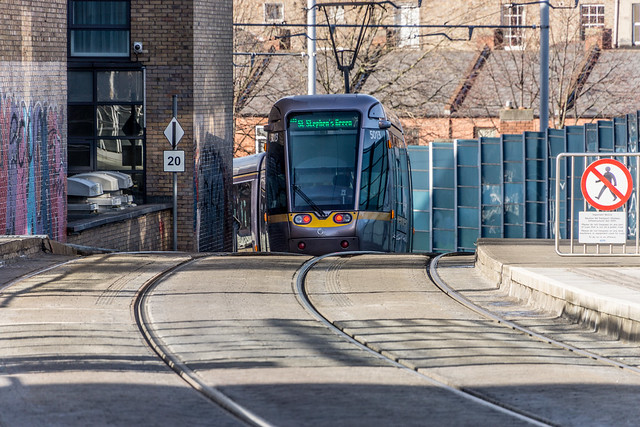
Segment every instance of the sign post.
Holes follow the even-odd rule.
[[[168,151],[164,151],[164,172],[173,172],[173,250],[177,252],[177,198],[178,194],[177,187],[177,172],[184,172],[185,156],[184,151],[176,150],[178,143],[185,133],[177,120],[177,95],[173,95],[173,117],[164,132],[165,136],[171,144],[172,150]]]

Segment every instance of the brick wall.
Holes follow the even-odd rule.
[[[66,105],[67,93],[66,64],[67,12],[65,0],[34,1],[22,0],[3,0],[0,12],[0,141],[0,234],[46,234],[55,240],[66,241]]]
[[[132,59],[142,62],[147,68],[147,195],[151,202],[170,200],[173,192],[172,174],[163,171],[162,151],[171,149],[163,133],[172,116],[172,95],[178,95],[178,119],[185,133],[177,148],[185,151],[185,173],[178,173],[178,249],[191,251],[227,249],[231,244],[231,222],[229,193],[231,188],[232,148],[232,0],[174,0],[169,2],[158,0],[132,1],[131,40],[143,42],[144,53],[138,55],[132,54]]]
[[[197,237],[199,251],[232,251],[232,170],[233,148],[233,14],[232,1],[197,0],[193,2],[195,7],[194,58],[194,121],[196,150],[195,157],[196,209],[198,221]]]
[[[172,210],[170,209],[152,213],[124,221],[112,223],[69,235],[67,239],[67,243],[85,246],[96,247],[121,251],[167,251],[173,248]]]

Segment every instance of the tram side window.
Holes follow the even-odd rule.
[[[251,182],[245,182],[234,185],[235,198],[234,215],[236,229],[235,231],[236,235],[237,250],[241,250],[247,248],[252,248],[251,221]]]
[[[269,214],[276,214],[287,212],[286,187],[285,156],[284,141],[284,137],[282,132],[275,132],[269,134],[266,169],[267,181],[267,206]]]
[[[360,196],[360,210],[379,211],[384,210],[387,199],[387,187],[389,167],[388,163],[387,136],[387,132],[377,129],[365,129],[363,149]]]

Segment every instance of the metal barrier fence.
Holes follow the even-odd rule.
[[[474,251],[477,238],[535,238],[552,239],[558,234],[561,239],[568,239],[567,234],[572,229],[571,210],[566,208],[569,195],[567,188],[575,188],[575,177],[569,177],[561,164],[560,179],[570,182],[556,190],[556,158],[563,153],[638,153],[638,112],[612,120],[561,129],[549,129],[548,133],[526,132],[521,135],[503,135],[497,138],[481,138],[477,140],[457,140],[452,143],[436,142],[426,146],[409,146],[412,168],[414,207],[414,252]],[[579,205],[583,202],[581,194],[573,194],[573,202]],[[629,219],[629,226],[635,225],[635,217]],[[559,207],[559,219],[556,214],[555,205]],[[636,200],[635,190],[630,199]],[[632,237],[638,236],[634,227]]]

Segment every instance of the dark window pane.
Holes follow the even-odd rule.
[[[129,30],[72,30],[70,43],[71,45],[71,56],[93,56],[116,57],[124,57],[129,56]]]
[[[360,193],[360,210],[381,211],[385,209],[388,168],[387,145],[387,132],[377,129],[364,129],[364,136],[361,178]]]
[[[93,102],[93,73],[90,71],[68,71],[68,102]]]
[[[285,161],[284,136],[282,132],[274,132],[269,135],[266,163],[266,177],[267,175],[266,189],[268,205],[267,208],[269,214],[276,214],[286,212],[287,206],[287,193],[286,184]]]
[[[109,71],[107,72],[99,72],[97,75],[97,98],[98,102],[143,102],[143,80],[141,71]]]
[[[90,1],[74,0],[72,7],[72,14],[70,18],[72,26],[82,25],[99,26],[107,26],[128,25],[128,4],[124,1]]]
[[[68,105],[68,133],[70,137],[77,136],[93,136],[94,132],[94,110],[92,105]]]
[[[355,209],[355,182],[359,136],[358,132],[359,114],[355,112],[328,111],[325,112],[302,113],[288,116],[288,145],[291,168],[290,173],[292,208],[295,213],[318,209],[329,210]]]
[[[97,170],[131,170],[137,168],[141,168],[143,163],[143,157],[142,140],[113,139],[99,139],[97,149]]]
[[[135,106],[131,105],[102,105],[97,107],[98,129],[98,136],[142,136],[142,130],[141,121],[142,119],[142,105]]]
[[[69,141],[68,146],[68,163],[69,171],[73,171],[74,169],[83,170],[89,168],[91,165],[91,147],[90,143],[84,142],[79,142]]]

